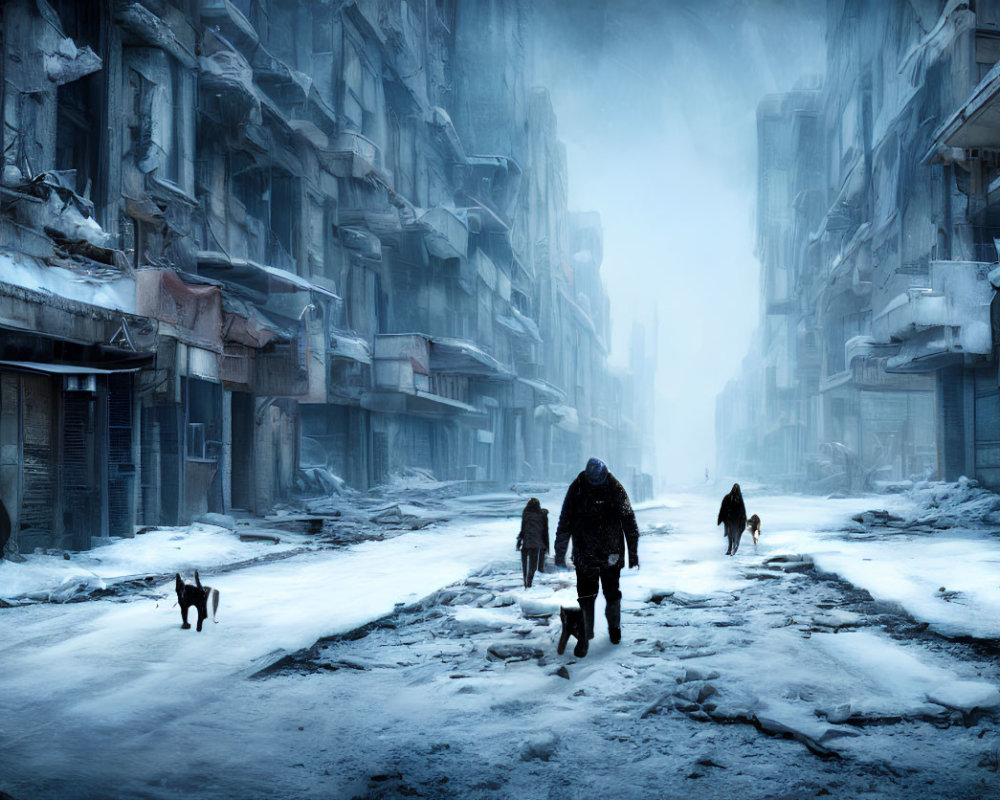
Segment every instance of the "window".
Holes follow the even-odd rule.
[[[206,425],[203,423],[187,423],[186,449],[187,457],[191,459],[206,459]]]
[[[295,258],[297,251],[297,220],[299,204],[297,193],[297,181],[290,174],[272,169],[271,174],[270,207],[270,227],[280,249],[272,255],[271,260],[274,266],[295,270]]]
[[[157,179],[171,182],[183,190],[190,181],[184,168],[188,138],[187,129],[190,118],[187,85],[189,78],[176,60],[158,48],[126,47],[125,61],[128,66],[127,90],[131,95],[131,113],[128,151],[141,171],[153,174]]]
[[[57,92],[56,149],[55,169],[60,170],[76,170],[76,193],[93,200],[98,181],[101,121],[105,77],[103,71],[99,71],[58,87]],[[89,46],[95,53],[100,53],[100,38],[101,4],[95,0],[80,0],[76,2],[62,0],[54,5],[64,32],[79,47]]]
[[[363,73],[359,46],[355,44],[353,38],[345,34],[343,74],[344,88],[343,114],[358,132],[363,130]]]
[[[242,204],[246,213],[247,257],[297,273],[299,217],[301,206],[299,194],[300,181],[288,173],[272,167],[258,165],[249,155],[233,152],[229,163],[231,191],[235,200]],[[234,252],[239,252],[240,242],[231,243]]]
[[[101,128],[99,111],[102,105],[99,99],[100,87],[97,75],[91,75],[59,87],[57,91],[56,170],[74,170],[76,174],[75,191],[80,195],[89,199],[93,198],[98,171],[98,155],[100,143],[97,133]]]

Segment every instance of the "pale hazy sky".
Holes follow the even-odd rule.
[[[714,418],[715,396],[737,372],[758,321],[758,263],[755,257],[756,107],[763,94],[789,90],[802,75],[823,73],[825,4],[816,0],[707,0],[687,3],[646,0],[562,0],[546,4],[549,44],[540,51],[536,66],[540,83],[550,88],[562,139],[568,148],[570,209],[600,211],[605,233],[603,276],[611,299],[613,363],[626,364],[632,318],[650,324],[655,308],[659,321],[658,421],[656,434],[660,477],[675,483],[698,479],[715,461]]]

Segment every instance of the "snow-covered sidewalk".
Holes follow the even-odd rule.
[[[488,560],[509,556],[513,549],[509,521],[467,527],[456,525],[399,536],[384,542],[367,542],[342,551],[313,552],[204,580],[220,591],[219,625],[206,624],[204,631],[182,631],[172,581],[152,589],[164,597],[123,603],[103,601],[62,606],[56,613],[44,605],[6,609],[0,618],[5,647],[0,658],[0,710],[0,718],[13,718],[8,703],[31,696],[39,684],[39,676],[54,671],[41,702],[89,724],[123,725],[177,702],[194,703],[234,677],[248,675],[283,654],[312,645],[319,638],[349,630],[391,612],[397,604],[411,602],[465,576]],[[201,539],[204,530],[195,529],[191,545],[206,557],[210,549]],[[148,565],[166,563],[147,550],[148,542],[140,543]]]
[[[131,539],[116,539],[106,546],[65,555],[40,553],[26,554],[22,563],[0,559],[0,600],[16,603],[27,601],[68,602],[125,581],[176,572],[192,580],[195,568],[206,574],[214,568],[271,558],[316,546],[305,536],[275,530],[265,539],[260,528],[234,530],[212,524],[196,523],[188,526],[170,527],[149,530]]]

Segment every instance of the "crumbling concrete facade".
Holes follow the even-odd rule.
[[[296,492],[331,492],[342,482],[363,490],[416,467],[443,479],[491,483],[568,478],[594,453],[625,474],[641,475],[643,432],[622,398],[638,396],[606,367],[610,312],[601,276],[602,234],[598,215],[569,215],[566,161],[548,94],[530,87],[530,5],[368,0],[338,4],[234,0],[10,0],[0,7],[0,142],[3,154],[0,217],[0,496],[10,522],[0,528],[9,555],[39,547],[87,547],[93,539],[132,534],[136,526],[183,523],[204,512],[265,513]]]
[[[997,388],[995,296],[998,229],[991,197],[998,129],[989,113],[997,93],[992,71],[1000,55],[1000,3],[938,2],[895,4],[837,0],[828,4],[826,80],[762,102],[758,112],[761,157],[758,223],[761,270],[761,324],[741,377],[729,386],[717,403],[718,460],[725,471],[819,491],[871,489],[907,479],[975,477],[992,488],[1000,485],[1000,399]]]

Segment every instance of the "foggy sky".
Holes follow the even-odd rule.
[[[598,210],[602,216],[605,238],[602,272],[612,303],[612,363],[626,366],[632,319],[638,318],[652,331],[654,312],[658,320],[657,478],[675,483],[698,480],[707,466],[715,473],[714,398],[738,371],[758,321],[759,265],[755,257],[754,209],[756,193],[756,106],[765,93],[790,90],[802,75],[821,75],[824,70],[825,3],[818,0],[708,0],[685,2],[646,0],[559,0],[539,4],[544,43],[534,57],[539,84],[549,87],[569,161],[569,193],[571,210]]]

